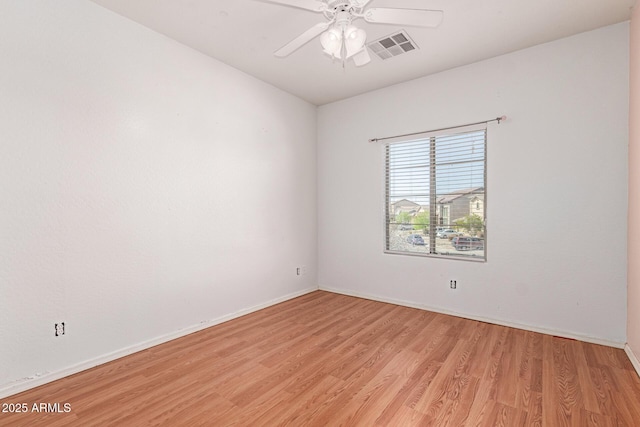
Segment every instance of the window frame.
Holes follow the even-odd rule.
[[[383,197],[384,201],[383,218],[383,250],[384,254],[414,256],[432,258],[437,258],[476,262],[487,262],[488,257],[487,244],[487,191],[488,157],[488,132],[486,122],[472,125],[446,129],[430,132],[412,134],[396,137],[387,138],[388,141],[383,144],[383,163],[384,167],[383,184]],[[428,236],[430,252],[418,252],[390,249],[391,232],[390,227],[391,223],[392,199],[390,192],[390,180],[389,147],[397,144],[417,142],[423,140],[429,144],[429,188],[434,181],[437,172],[436,155],[436,143],[438,137],[449,137],[460,134],[470,134],[475,132],[483,132],[483,143],[484,155],[482,159],[483,168],[482,203],[482,238],[484,242],[483,252],[482,256],[446,252],[438,253],[432,248],[438,248],[435,244],[435,230],[440,227],[448,228],[453,224],[438,224],[436,209],[432,207],[437,205],[434,196],[436,192],[429,189],[429,232]]]

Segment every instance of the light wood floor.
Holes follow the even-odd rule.
[[[623,350],[570,340],[413,309],[318,291],[17,395],[0,400],[4,403],[53,403],[70,403],[71,413],[0,414],[0,425],[92,426],[191,425],[224,426],[288,425],[293,426],[520,426],[640,426],[640,381]]]

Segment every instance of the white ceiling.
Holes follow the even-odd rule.
[[[354,24],[366,30],[369,42],[404,28],[418,46],[418,50],[384,61],[373,55],[370,64],[356,68],[351,61],[344,67],[323,54],[317,38],[284,59],[274,57],[273,52],[313,25],[324,20],[321,14],[254,0],[90,0],[117,13],[310,102],[320,105],[391,85],[615,23],[628,20],[635,0],[372,0],[369,6],[438,9],[444,10],[444,22],[436,29],[370,24],[358,19]]]

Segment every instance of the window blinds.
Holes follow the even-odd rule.
[[[385,252],[416,255],[432,255],[481,260],[485,260],[486,214],[486,123],[469,126],[408,135],[385,139]]]

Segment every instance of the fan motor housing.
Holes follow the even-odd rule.
[[[349,6],[350,4],[349,2],[342,0],[331,0],[327,1],[328,8],[335,8],[342,5],[345,5]]]
[[[328,8],[329,10],[333,10],[333,13],[344,12],[350,12],[353,8],[353,6],[348,2],[344,2],[344,0],[337,0],[333,1],[329,1],[328,4]]]

